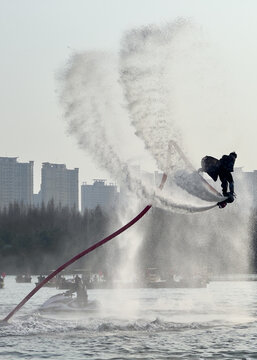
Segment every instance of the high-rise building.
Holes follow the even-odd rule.
[[[47,206],[48,202],[53,200],[55,205],[65,207],[74,208],[78,210],[78,168],[71,170],[67,169],[65,164],[53,164],[46,162],[42,164],[41,175],[41,201]]]
[[[10,204],[15,202],[21,204],[27,205],[29,206],[33,204],[33,167],[34,163],[32,160],[28,163],[21,163],[17,162],[17,157],[0,157],[0,208],[8,207]]]
[[[81,211],[83,212],[87,209],[93,209],[99,206],[106,210],[114,207],[117,202],[118,198],[117,186],[115,184],[111,184],[107,185],[106,180],[100,179],[95,179],[93,185],[88,185],[85,183],[81,185]]]
[[[236,167],[234,176],[235,184],[235,192],[239,194],[239,197],[243,198],[246,203],[247,201],[247,206],[250,207],[256,208],[257,200],[257,172],[256,170],[252,171],[244,171],[243,172],[241,168],[237,168]]]

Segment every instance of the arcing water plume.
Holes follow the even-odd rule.
[[[119,74],[117,66],[117,60],[114,56],[107,53],[95,52],[86,52],[86,53],[74,55],[71,59],[63,77],[64,82],[64,86],[61,99],[66,109],[65,116],[68,122],[70,133],[76,137],[80,146],[91,154],[99,166],[107,170],[118,183],[125,185],[142,200],[152,204],[157,200],[160,207],[164,202],[163,198],[156,194],[155,189],[145,185],[141,180],[131,175],[126,160],[122,159],[122,151],[124,138],[119,137],[117,138],[113,135],[119,128],[120,122],[129,123],[129,114],[123,105],[122,90],[119,83]],[[202,205],[194,208],[190,205],[177,203],[170,198],[165,200],[165,209],[168,206],[171,211],[188,212],[194,212],[198,209],[203,210]],[[158,132],[159,146],[163,147],[162,154],[163,160],[167,165],[168,144],[166,141],[167,133],[166,129],[160,130],[159,128]],[[172,157],[175,164],[175,158],[178,154]],[[155,133],[152,138],[155,139]]]

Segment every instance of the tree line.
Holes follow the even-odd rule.
[[[98,207],[91,211],[86,211],[82,214],[76,210],[67,207],[55,206],[53,202],[49,202],[47,206],[43,205],[40,207],[28,207],[15,203],[0,212],[0,271],[9,274],[25,273],[38,274],[46,274],[55,269],[63,263],[100,239],[105,236],[107,230],[111,222],[111,218]],[[103,252],[91,257],[88,266],[94,262],[96,255],[102,263]],[[80,266],[81,262],[75,266]]]
[[[213,223],[212,228],[206,215],[195,215],[175,214],[159,209],[152,209],[136,226],[137,238],[126,246],[137,246],[136,259],[133,260],[136,267],[141,271],[149,267],[156,267],[166,274],[170,272],[177,273],[207,272],[208,273],[245,272],[249,264],[252,271],[256,273],[257,247],[257,211],[253,212],[249,224],[250,239],[247,244],[243,239],[235,244],[234,237],[238,232],[236,227],[234,236],[230,228],[235,227],[234,223],[229,224],[227,233],[221,232],[225,217],[215,219],[211,217]],[[9,274],[29,273],[34,274],[46,274],[55,269],[75,255],[124,225],[120,218],[118,211],[106,212],[99,207],[81,213],[74,209],[59,206],[55,206],[53,202],[49,202],[47,206],[35,207],[27,207],[15,203],[0,211],[0,271]],[[118,266],[127,265],[120,262],[132,261],[121,253],[128,250],[118,247],[120,238],[103,246],[71,266],[70,272],[75,268],[87,269],[93,272],[103,272],[107,274],[113,274]],[[242,255],[244,249],[239,247],[247,246],[248,265]],[[233,221],[240,227],[240,216],[233,214]]]

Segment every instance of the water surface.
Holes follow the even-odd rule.
[[[18,359],[83,359],[88,358],[93,360],[102,359],[236,359],[257,359],[257,281],[218,281],[209,283],[208,288],[198,289],[133,289],[111,290],[88,290],[89,298],[99,300],[100,307],[97,312],[62,315],[55,314],[42,316],[38,312],[39,306],[51,296],[61,291],[51,288],[43,288],[9,321],[8,325],[0,326],[0,358],[13,360]],[[33,277],[32,284],[17,284],[14,277],[8,276],[5,279],[5,288],[0,290],[0,315],[3,319],[34,286],[37,277]]]

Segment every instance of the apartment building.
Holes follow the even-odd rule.
[[[29,206],[33,204],[33,170],[34,162],[32,161],[25,163],[21,163],[17,161],[17,157],[0,157],[0,208],[8,207],[12,203],[17,203],[27,205]]]
[[[94,179],[93,185],[88,185],[85,183],[81,185],[81,211],[83,212],[87,209],[93,209],[99,206],[106,210],[111,208],[115,206],[115,205],[118,200],[118,195],[117,186],[111,183],[107,185],[105,179]]]
[[[41,175],[41,182],[40,201],[47,205],[49,201],[53,200],[55,205],[60,206],[78,209],[78,178],[79,168],[72,169],[74,170],[67,169],[65,164],[54,164],[46,162],[42,164]]]

